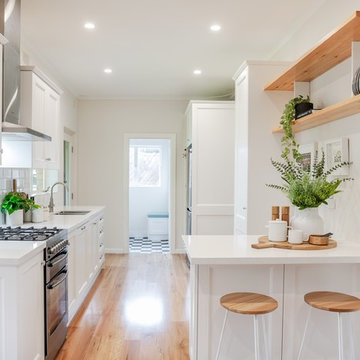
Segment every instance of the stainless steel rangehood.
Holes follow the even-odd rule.
[[[20,22],[21,0],[0,0],[0,32],[7,38],[8,42],[4,47],[3,58],[3,93],[2,136],[4,140],[51,141],[51,137],[22,125],[20,117]]]

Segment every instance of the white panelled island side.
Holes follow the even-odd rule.
[[[338,239],[338,247],[327,250],[314,250],[252,249],[251,244],[256,243],[259,236],[232,235],[216,236],[196,235],[183,237],[191,266],[190,274],[191,304],[190,337],[190,360],[207,360],[215,358],[225,310],[220,306],[219,298],[229,292],[257,292],[272,296],[278,301],[279,307],[272,313],[265,315],[265,322],[270,338],[272,360],[296,360],[309,308],[304,302],[303,297],[307,292],[319,290],[339,291],[360,297],[360,243]],[[301,359],[311,360],[337,359],[337,314],[314,309],[312,313]],[[253,320],[251,316],[230,313],[224,335],[220,360],[244,359],[254,359]],[[360,336],[360,314],[354,313],[346,317],[344,324],[344,337],[346,352],[350,352],[350,326],[353,326],[355,338]],[[360,347],[357,342],[355,346],[355,359],[360,358]],[[350,354],[346,353],[344,358],[351,359]],[[263,342],[261,333],[259,342]]]

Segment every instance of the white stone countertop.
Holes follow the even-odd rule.
[[[37,241],[0,241],[0,267],[5,266],[18,266],[26,262],[30,259],[35,256],[45,248],[45,242]]]
[[[299,264],[344,263],[360,263],[360,240],[358,243],[354,242],[339,241],[336,248],[324,250],[293,250],[269,248],[267,249],[255,249],[251,248],[251,244],[256,243],[260,236],[252,235],[242,235],[238,236],[228,235],[199,235],[185,236],[184,234],[183,238],[187,254],[191,263],[199,265],[224,265],[247,264]]]
[[[87,222],[92,218],[96,216],[100,213],[105,211],[105,206],[64,206],[62,207],[56,207],[53,213],[50,213],[48,220],[40,223],[26,223],[22,226],[33,226],[37,228],[46,227],[57,227],[61,229],[67,229],[69,232],[79,227],[83,224]],[[91,211],[87,214],[81,215],[78,214],[74,215],[54,215],[59,212],[64,210],[75,211]]]
[[[57,227],[61,229],[67,229],[69,232],[77,228],[91,219],[104,211],[106,207],[100,206],[68,206],[55,208],[54,213],[49,215],[49,220],[39,223],[25,223],[22,227],[28,227],[33,226],[37,228],[45,227]],[[0,266],[18,266],[24,263],[32,257],[36,255],[45,248],[45,242],[39,241],[0,241]],[[63,210],[82,210],[91,211],[87,214],[83,215],[53,215],[58,212]],[[3,227],[7,225],[0,225]]]

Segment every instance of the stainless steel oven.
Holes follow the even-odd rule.
[[[46,251],[45,276],[45,354],[47,360],[53,360],[66,339],[67,332],[68,312],[67,306],[68,300],[68,287],[67,282],[68,270],[67,266],[68,256],[68,241],[64,239],[59,243],[51,247],[47,247]]]

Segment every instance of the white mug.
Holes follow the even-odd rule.
[[[292,244],[301,244],[303,241],[303,232],[302,230],[292,229],[294,230],[289,230],[288,238],[288,242]]]
[[[268,237],[269,241],[280,242],[286,241],[287,239],[287,230],[288,226],[286,221],[284,221],[277,219],[279,220],[273,220],[269,221],[268,230]]]

